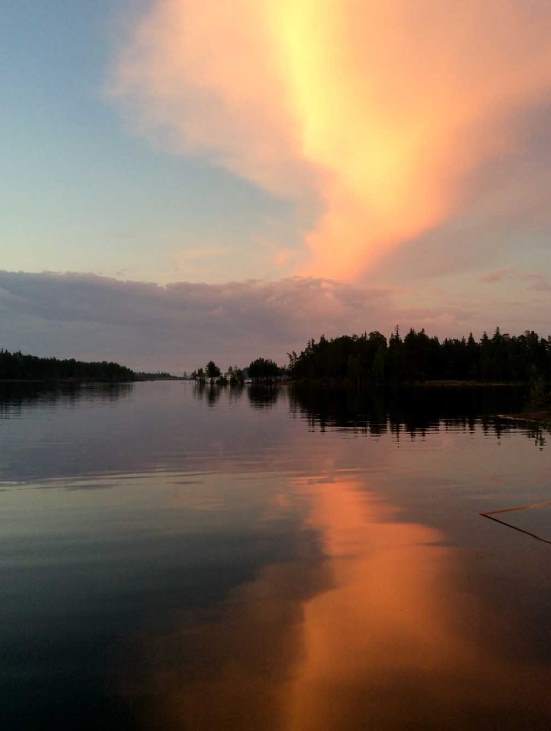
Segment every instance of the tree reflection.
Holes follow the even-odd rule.
[[[221,383],[214,383],[210,384],[204,381],[195,381],[193,387],[193,394],[196,399],[205,400],[210,407],[215,406],[224,394],[230,402],[238,402],[246,392],[250,406],[256,409],[270,409],[277,403],[284,392],[285,388],[275,383],[255,383],[246,385],[241,382],[219,384]]]
[[[497,415],[521,411],[525,396],[525,389],[505,388],[404,388],[389,390],[380,389],[372,391],[359,389],[327,388],[295,385],[290,387],[289,394],[291,411],[306,418],[311,429],[343,428],[376,436],[390,431],[398,437],[404,432],[413,438],[418,435],[422,437],[430,430],[452,428],[474,431],[476,423],[480,423],[484,431],[493,430],[498,438],[505,431],[517,428],[514,422],[496,418]]]
[[[199,381],[195,381],[193,387],[193,394],[196,399],[201,399],[206,401],[209,407],[214,407],[217,403],[225,386],[220,385],[213,382]]]
[[[253,384],[248,386],[247,391],[249,402],[253,408],[264,409],[272,408],[278,401],[282,393],[282,388],[276,384]]]
[[[43,406],[50,406],[66,404],[75,405],[80,402],[106,401],[114,402],[120,399],[129,397],[133,392],[134,384],[130,383],[57,383],[14,383],[0,383],[0,418],[9,418],[22,415],[25,410]]]

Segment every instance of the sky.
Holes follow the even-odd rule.
[[[0,184],[0,346],[38,354],[117,359],[139,368],[192,369],[212,356],[226,366],[263,355],[282,361],[310,337],[365,330],[422,327],[441,336],[490,330],[551,332],[550,184],[551,180],[551,4],[544,0],[393,0],[149,0],[5,0],[0,27],[2,107],[0,111],[0,151],[4,169]]]

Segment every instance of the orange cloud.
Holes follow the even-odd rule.
[[[121,57],[116,76],[116,92],[134,103],[135,120],[149,130],[162,129],[177,149],[209,154],[215,162],[273,191],[296,196],[312,190],[320,197],[325,209],[305,242],[307,251],[300,273],[349,279],[367,268],[380,255],[443,221],[459,204],[465,175],[490,158],[515,146],[511,118],[543,96],[551,85],[551,48],[546,37],[551,20],[551,6],[542,0],[421,0],[415,3],[408,0],[174,0],[155,0]]]

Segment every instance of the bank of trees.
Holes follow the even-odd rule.
[[[485,333],[478,341],[472,335],[458,339],[440,339],[412,329],[403,338],[397,329],[388,339],[379,332],[328,339],[322,336],[319,341],[310,340],[302,353],[290,353],[289,375],[296,380],[326,380],[373,383],[412,382],[436,380],[450,380],[496,382],[529,382],[537,379],[551,381],[551,337],[543,338],[531,330],[516,336],[501,333],[498,328],[491,337]]]
[[[112,362],[84,362],[72,359],[43,358],[30,355],[24,355],[20,352],[10,352],[6,350],[0,350],[0,380],[55,380],[78,381],[132,381],[136,376],[131,369]]]
[[[205,367],[201,367],[191,372],[190,378],[200,383],[204,383],[208,382],[212,384],[225,385],[239,385],[243,383],[245,378],[244,371],[236,366],[230,366],[224,374],[215,362],[211,360],[207,363]]]
[[[260,357],[251,362],[247,370],[249,378],[254,381],[267,381],[274,380],[283,375],[285,371],[281,368],[272,360]]]
[[[243,384],[246,379],[258,382],[262,381],[267,382],[276,380],[286,373],[286,369],[280,367],[272,360],[261,357],[252,361],[247,368],[242,369],[235,366],[230,366],[227,371],[223,373],[219,367],[212,360],[208,362],[206,366],[193,371],[189,377],[200,382],[204,382],[217,383],[221,385],[228,383],[235,385]]]

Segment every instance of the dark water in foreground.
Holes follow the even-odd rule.
[[[447,396],[441,393],[383,403],[347,394],[194,391],[192,385],[179,382],[50,392],[3,389],[0,393],[0,718],[5,729],[275,729],[305,731],[340,729],[547,729],[551,728],[551,545],[483,517],[478,513],[537,502],[538,508],[506,514],[509,522],[551,540],[551,507],[538,504],[551,498],[551,451],[542,434],[483,416],[517,406],[501,395]]]

